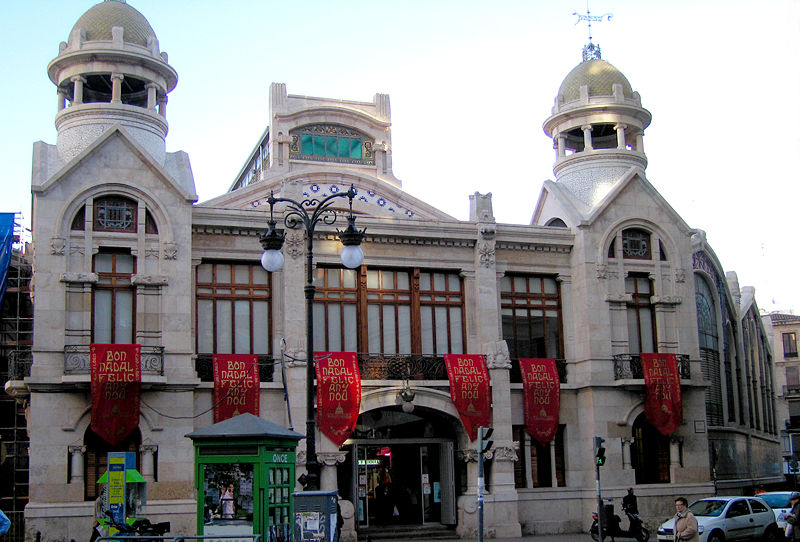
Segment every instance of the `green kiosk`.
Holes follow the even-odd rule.
[[[260,534],[264,542],[287,542],[291,540],[293,513],[293,494],[295,486],[296,443],[305,436],[248,413],[228,419],[187,435],[193,442],[195,449],[195,484],[197,491],[197,535],[249,535]]]

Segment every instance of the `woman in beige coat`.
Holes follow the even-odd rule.
[[[695,517],[688,508],[688,500],[684,497],[679,497],[675,499],[675,505],[677,513],[675,518],[674,535],[674,540],[684,542],[700,542],[698,530],[698,523]]]

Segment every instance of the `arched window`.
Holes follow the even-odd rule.
[[[547,222],[546,226],[553,227],[566,228],[568,227],[566,223],[560,218],[556,217]]]
[[[86,450],[84,457],[84,469],[85,477],[84,500],[88,501],[95,500],[100,493],[100,488],[97,482],[107,470],[107,453],[112,452],[135,452],[137,456],[136,465],[140,466],[139,448],[141,441],[140,429],[136,429],[118,445],[113,447],[99,436],[89,427],[84,434],[84,443]]]
[[[651,260],[651,237],[650,233],[644,230],[636,228],[630,228],[622,231],[623,258],[630,259],[638,259]]]
[[[702,276],[695,274],[695,295],[698,324],[698,335],[703,374],[705,379],[711,382],[711,386],[705,389],[705,398],[708,423],[712,425],[723,425],[723,399],[721,385],[720,353],[718,331],[718,320],[715,300],[708,282]]]
[[[670,459],[669,438],[663,435],[654,427],[648,423],[643,412],[634,421],[632,432],[633,442],[631,446],[631,458],[632,466],[635,470],[635,478],[636,484],[670,483]]]
[[[85,231],[85,204],[78,211],[73,218],[70,229],[74,231]]]

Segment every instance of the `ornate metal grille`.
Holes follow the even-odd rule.
[[[197,354],[195,362],[195,369],[201,382],[213,382],[213,354]],[[274,367],[275,363],[273,357],[266,355],[257,355],[259,367],[259,376],[260,382],[272,382],[274,375]]]
[[[136,232],[136,214],[137,206],[135,202],[124,198],[116,197],[108,197],[95,200],[94,205],[94,229],[100,231],[113,231]]]
[[[650,234],[644,230],[634,229],[628,229],[623,231],[622,235],[623,253],[623,258],[640,259],[651,259]]]
[[[333,124],[312,124],[300,127],[290,132],[291,139],[289,148],[291,159],[313,160],[333,162],[366,164],[374,165],[374,141],[363,133],[345,126]]]
[[[32,357],[31,350],[25,349],[23,350],[15,350],[10,352],[8,360],[8,380],[21,380],[31,375]]]
[[[90,349],[89,345],[66,345],[64,349],[65,361],[64,372],[71,375],[82,374],[90,374],[91,370]],[[164,370],[163,358],[164,350],[164,346],[141,346],[141,362],[142,374],[155,375],[164,375]]]
[[[362,380],[447,380],[447,374],[443,357],[435,356],[401,355],[394,355],[363,353],[358,353],[359,370]]]
[[[613,356],[614,366],[614,380],[633,379],[643,379],[643,371],[640,354],[619,354]],[[677,354],[677,362],[678,372],[681,379],[690,379],[690,360],[688,355],[684,354]]]

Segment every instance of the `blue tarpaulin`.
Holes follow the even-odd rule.
[[[12,247],[14,238],[14,227],[15,213],[0,213],[0,305],[2,305],[2,300],[6,291],[8,274],[12,251]]]

